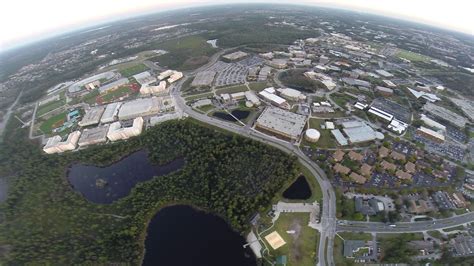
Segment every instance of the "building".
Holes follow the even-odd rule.
[[[388,170],[395,171],[397,167],[396,166],[395,164],[387,162],[388,161],[383,160],[380,164],[381,166],[384,170]]]
[[[307,129],[305,133],[305,139],[310,142],[312,142],[314,143],[318,141],[320,137],[320,132],[318,130],[314,129]]]
[[[384,158],[388,156],[390,151],[389,149],[383,146],[382,145],[379,149],[378,154],[379,152],[379,157],[382,158]]]
[[[271,107],[267,107],[262,113],[256,122],[256,127],[271,132],[289,139],[296,140],[300,137],[306,123],[306,116],[301,115],[297,114],[277,108]]]
[[[98,107],[93,107],[88,110],[86,110],[86,112],[84,116],[80,122],[77,124],[82,127],[93,125],[97,125],[100,121],[101,117],[105,110],[105,107],[103,106],[96,106]]]
[[[241,100],[245,98],[245,92],[238,92],[230,94],[231,99],[235,101],[237,101]]]
[[[423,106],[423,110],[427,112],[452,124],[460,128],[464,128],[467,122],[468,122],[467,118],[466,118],[455,113],[443,107],[435,105],[435,104],[428,102]]]
[[[170,83],[170,84],[175,82],[183,77],[183,73],[181,72],[174,71],[174,73],[169,77],[167,81]]]
[[[170,77],[175,71],[173,70],[167,70],[163,72],[158,75],[158,79],[161,80],[163,80]]]
[[[129,83],[129,80],[126,78],[122,78],[120,79],[115,81],[101,86],[99,89],[99,92],[102,94],[107,92],[110,91],[114,90],[120,87],[121,86],[125,85]]]
[[[150,74],[150,73],[151,72],[145,71],[138,74],[134,75],[133,74],[133,78],[142,86],[150,84],[156,82],[157,80],[155,77]]]
[[[385,78],[389,78],[394,77],[394,75],[386,71],[386,70],[381,69],[379,70],[375,70],[376,73],[381,76]]]
[[[271,67],[278,69],[283,69],[287,67],[287,60],[285,59],[272,59],[271,61],[267,61],[267,65],[269,65]]]
[[[333,129],[335,130],[331,130],[331,134],[335,137],[339,145],[344,146],[348,145],[348,141],[347,140],[344,136],[339,129]]]
[[[114,72],[110,71],[106,72],[95,75],[81,80],[76,82],[69,86],[68,91],[68,95],[72,96],[73,97],[80,95],[84,89],[92,89],[91,85],[95,87],[100,86],[101,83],[100,80],[111,80],[119,76],[120,75]]]
[[[272,70],[272,68],[268,66],[263,66],[265,67],[262,67],[258,75],[258,81],[266,81]]]
[[[357,143],[371,141],[378,139],[380,140],[384,138],[383,134],[372,129],[370,126],[363,124],[363,125],[355,127],[344,128],[343,130],[346,135],[347,135],[350,142],[353,143]]]
[[[140,135],[142,131],[144,121],[142,117],[138,117],[133,120],[133,124],[129,127],[123,127],[123,125],[118,121],[111,124],[108,130],[107,134],[107,138],[112,141],[128,139],[128,138]]]
[[[337,149],[335,153],[334,151],[333,157],[336,162],[338,162],[342,161],[345,155],[344,151],[338,149],[338,151]]]
[[[405,171],[412,174],[416,172],[416,166],[415,164],[411,162],[407,162],[405,165]]]
[[[354,161],[359,161],[359,162],[363,160],[364,156],[363,155],[352,150],[348,153],[349,158]]]
[[[121,102],[116,102],[107,105],[100,120],[101,123],[109,123],[117,120],[118,118],[118,113],[120,108],[122,104]]]
[[[397,177],[398,178],[402,180],[412,180],[412,175],[409,173],[405,172],[402,170],[397,170],[395,174]]]
[[[394,116],[382,110],[375,107],[371,106],[368,111],[368,112],[377,116],[387,121],[391,122]]]
[[[196,75],[191,84],[191,87],[209,87],[211,86],[215,76],[217,72],[213,71],[204,71],[200,72]]]
[[[424,123],[430,127],[440,130],[445,132],[447,127],[423,114],[421,114],[421,118],[420,118]]]
[[[85,129],[84,129],[82,133],[78,142],[78,145],[81,147],[106,142],[109,125],[108,124],[106,125],[93,128]]]
[[[286,99],[293,101],[305,100],[306,98],[306,96],[299,91],[294,89],[289,88],[285,88],[283,89],[278,89],[278,91],[280,94],[280,96]]]
[[[412,95],[418,99],[421,97],[422,98],[432,103],[442,100],[439,97],[434,94],[421,91],[414,90],[410,88],[407,89],[412,93]]]
[[[125,102],[120,109],[118,115],[119,120],[124,120],[133,119],[140,116],[147,116],[159,113],[160,109],[159,99],[156,96],[151,98],[142,98],[131,101]]]
[[[171,112],[173,113],[168,113],[157,116],[153,116],[150,118],[149,125],[152,126],[156,125],[158,124],[169,120],[180,119],[182,118],[183,114],[182,112]]]
[[[430,129],[422,126],[419,126],[421,127],[417,129],[416,133],[422,136],[431,140],[439,143],[443,143],[445,141],[445,137],[443,134]]]
[[[259,99],[253,91],[245,91],[245,97],[247,100],[247,101],[251,102],[253,106],[259,106],[261,103]]]
[[[448,98],[461,109],[465,115],[469,117],[470,119],[474,121],[474,102],[470,100],[466,99]]]
[[[330,130],[336,129],[335,128],[334,122],[328,121],[326,121],[325,124],[325,129]]]
[[[264,99],[272,103],[272,104],[281,108],[289,110],[290,108],[290,106],[286,100],[272,93],[269,93],[266,89],[258,93]]]
[[[354,258],[354,253],[356,253],[360,250],[367,247],[366,246],[365,241],[361,240],[344,240],[344,246],[343,251],[344,257],[349,258]]]
[[[212,103],[211,99],[201,99],[197,101],[192,104],[192,107],[195,108],[200,108],[200,107],[212,105]]]
[[[43,151],[47,153],[47,154],[60,153],[76,149],[79,138],[81,134],[80,130],[74,132],[70,133],[65,141],[64,140],[63,142],[61,137],[57,135],[48,139],[46,144],[43,148]]]
[[[355,86],[370,87],[371,84],[369,82],[362,80],[351,78],[342,78],[342,81],[347,84],[351,86]]]
[[[244,52],[240,51],[237,51],[223,56],[223,60],[224,59],[228,61],[237,61],[242,59],[248,56],[248,54]]]
[[[405,161],[406,160],[406,156],[404,154],[394,151],[392,151],[390,155],[392,159],[393,158],[395,160],[401,161]]]
[[[367,179],[365,177],[354,172],[352,172],[349,177],[356,183],[358,184],[362,184],[366,183]]]
[[[389,125],[386,127],[396,133],[401,134],[407,129],[409,125],[406,123],[398,120],[394,118],[393,118]]]
[[[350,173],[351,171],[351,169],[339,163],[336,163],[333,167],[333,169],[335,173],[344,174],[346,175]]]
[[[380,94],[387,97],[393,95],[393,90],[389,88],[381,86],[376,86],[374,90]]]
[[[140,94],[145,94],[143,95],[152,94],[158,95],[161,94],[168,94],[169,90],[166,85],[167,85],[166,81],[160,81],[158,85],[153,85],[151,84],[147,85],[143,85],[140,89]]]
[[[250,81],[257,81],[258,77],[258,73],[260,68],[257,65],[256,67],[252,67],[248,69],[247,80]]]
[[[369,165],[365,163],[360,167],[360,172],[362,175],[366,177],[370,177],[372,173],[372,166]]]
[[[430,203],[422,199],[417,200],[413,200],[413,199],[408,201],[408,212],[414,214],[420,215],[421,214],[425,214],[434,210],[434,209]]]

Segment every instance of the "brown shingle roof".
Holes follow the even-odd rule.
[[[361,161],[364,157],[363,155],[358,153],[351,150],[348,154],[349,158],[352,160],[357,161]]]
[[[396,169],[396,165],[388,162],[384,160],[381,163],[382,168],[386,170],[394,170]]]
[[[383,158],[388,156],[390,150],[387,148],[383,146],[382,145],[379,149],[379,157]]]
[[[333,168],[336,173],[349,174],[350,170],[351,172],[350,168],[347,167],[342,165],[342,164],[337,163]]]
[[[363,184],[365,183],[367,179],[365,177],[354,172],[353,171],[350,175],[350,178],[355,182],[359,184]]]
[[[407,157],[403,154],[396,152],[397,151],[392,151],[391,153],[391,157],[396,160],[405,160],[406,158]]]
[[[336,162],[342,161],[345,154],[342,150],[336,150],[338,151],[334,152],[333,157],[334,158]]]
[[[360,171],[360,173],[365,176],[370,176],[372,172],[372,167],[369,165],[365,163],[361,166]]]
[[[410,173],[415,173],[416,169],[416,165],[415,164],[411,162],[407,162],[405,165],[405,170]]]
[[[396,172],[396,176],[400,179],[406,180],[410,180],[412,177],[412,175],[408,173],[403,171],[404,170],[399,170]]]

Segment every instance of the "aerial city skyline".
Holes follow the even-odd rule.
[[[0,265],[66,265],[281,266],[420,265],[474,265],[474,35],[437,27],[462,28],[471,22],[469,4],[454,6],[460,2],[396,1],[299,1],[294,6],[283,0],[256,4],[228,4],[179,0],[168,5],[143,0],[133,5],[128,1],[85,1],[68,3],[49,1],[35,2],[6,16],[24,18],[22,26],[15,20],[0,23],[3,49],[24,40],[37,42],[0,53]]]
[[[177,9],[216,5],[215,1],[203,0],[178,0],[173,2],[148,0],[132,1],[114,1],[110,0],[100,1],[89,0],[78,2],[66,2],[58,0],[48,0],[40,2],[20,0],[7,2],[2,8],[4,12],[0,18],[0,52],[16,47],[61,34],[101,24],[153,13]],[[244,4],[265,3],[290,4],[296,4],[343,9],[358,12],[391,17],[425,24],[474,35],[474,18],[470,13],[474,6],[470,1],[456,0],[451,1],[409,0],[384,0],[380,1],[362,0],[322,0],[310,1],[306,0],[290,1],[283,0],[279,1],[259,1],[233,0],[217,2],[220,5],[237,3]],[[30,7],[25,10],[24,5]],[[23,15],[18,17],[19,12]]]

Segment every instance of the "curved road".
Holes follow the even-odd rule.
[[[384,233],[416,232],[441,229],[456,226],[474,221],[474,213],[469,213],[449,218],[432,221],[427,221],[407,223],[396,223],[394,227],[383,223],[374,222],[336,221],[336,198],[334,190],[324,171],[301,151],[299,147],[285,141],[266,135],[247,126],[240,126],[217,119],[208,116],[195,111],[185,104],[184,100],[180,95],[180,90],[184,79],[175,84],[172,88],[171,94],[174,96],[177,106],[190,117],[200,121],[226,130],[267,144],[277,148],[287,153],[297,156],[300,163],[306,167],[315,177],[320,185],[323,194],[320,237],[318,255],[319,261],[317,265],[335,265],[333,258],[334,237],[337,231],[342,231]],[[213,55],[207,64],[195,70],[186,73],[188,76],[204,70],[216,62],[222,54],[233,48],[222,50]]]
[[[197,112],[185,104],[184,99],[179,95],[179,91],[183,82],[179,82],[174,88],[172,94],[176,100],[177,106],[191,117],[202,122],[216,126],[237,134],[257,140],[273,146],[290,154],[294,154],[305,167],[309,169],[316,178],[321,187],[323,195],[322,205],[321,232],[318,255],[319,259],[319,265],[334,265],[333,258],[333,243],[336,230],[336,218],[335,193],[326,175],[318,165],[312,161],[305,155],[301,152],[299,148],[285,141],[261,133],[249,127],[243,127],[222,121]],[[324,248],[327,244],[328,248]]]

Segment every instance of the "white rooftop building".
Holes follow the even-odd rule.
[[[284,137],[295,140],[299,138],[305,126],[306,122],[306,116],[301,115],[297,114],[277,108],[273,107],[267,107],[262,113],[256,122],[256,127],[263,129]]]
[[[140,88],[140,93],[145,95],[148,94],[166,94],[170,91],[169,90],[166,86],[166,81],[160,81],[159,85],[156,86],[152,85],[145,85]]]
[[[81,134],[80,130],[74,132],[70,133],[65,141],[64,140],[63,142],[61,137],[57,135],[48,139],[46,144],[43,148],[44,151],[49,154],[58,153],[76,149],[77,145],[77,143]]]
[[[78,144],[80,147],[84,147],[84,146],[96,144],[106,142],[107,138],[106,137],[108,130],[109,126],[108,124],[103,126],[93,128],[85,129],[83,131],[79,139]]]
[[[423,91],[419,91],[409,88],[408,89],[417,99],[421,97],[422,98],[426,99],[428,101],[433,103],[434,102],[441,100],[437,95],[430,93],[428,93]]]
[[[387,70],[379,69],[381,70],[376,70],[375,72],[380,75],[386,78],[389,78],[394,76],[394,75],[386,71]]]
[[[143,86],[143,85],[147,85],[157,81],[157,80],[154,76],[153,77],[149,71],[145,71],[138,74],[134,75],[133,76],[138,83]]]
[[[253,91],[246,91],[245,94],[246,99],[252,103],[253,105],[258,106],[261,104],[259,99]]]
[[[153,97],[151,98],[143,98],[123,103],[122,107],[120,108],[118,116],[120,120],[126,120],[135,118],[141,116],[146,116],[156,114],[160,111],[160,106],[158,98]]]
[[[88,110],[86,110],[86,112],[84,116],[80,122],[77,124],[82,127],[99,124],[101,117],[105,110],[105,107],[103,106],[96,106],[98,107],[93,107]]]
[[[103,114],[100,120],[101,123],[109,123],[117,120],[119,110],[122,104],[121,102],[115,102],[107,105]]]
[[[421,114],[421,120],[427,125],[434,128],[444,131],[446,131],[446,126],[445,126],[438,122],[434,120],[423,114]]]
[[[407,129],[409,125],[406,123],[394,118],[387,127],[393,131],[399,134],[401,134]]]
[[[299,91],[294,89],[289,88],[286,88],[282,89],[278,89],[278,91],[280,94],[280,96],[289,100],[296,101],[301,100],[305,100],[306,98],[306,96]]]
[[[259,95],[265,99],[265,100],[269,101],[273,104],[279,107],[286,109],[290,109],[290,106],[286,100],[274,94],[270,93],[266,90],[262,90],[264,91],[259,92]]]
[[[131,127],[122,127],[122,124],[118,121],[111,124],[108,130],[107,137],[108,139],[112,141],[121,140],[140,135],[142,131],[144,121],[142,117],[138,117],[133,120],[133,123]]]
[[[176,71],[169,77],[168,81],[169,83],[173,83],[175,82],[183,77],[183,73],[182,72],[178,72]]]
[[[161,80],[165,79],[169,77],[174,74],[175,71],[173,70],[167,70],[163,72],[158,75],[158,79]]]

